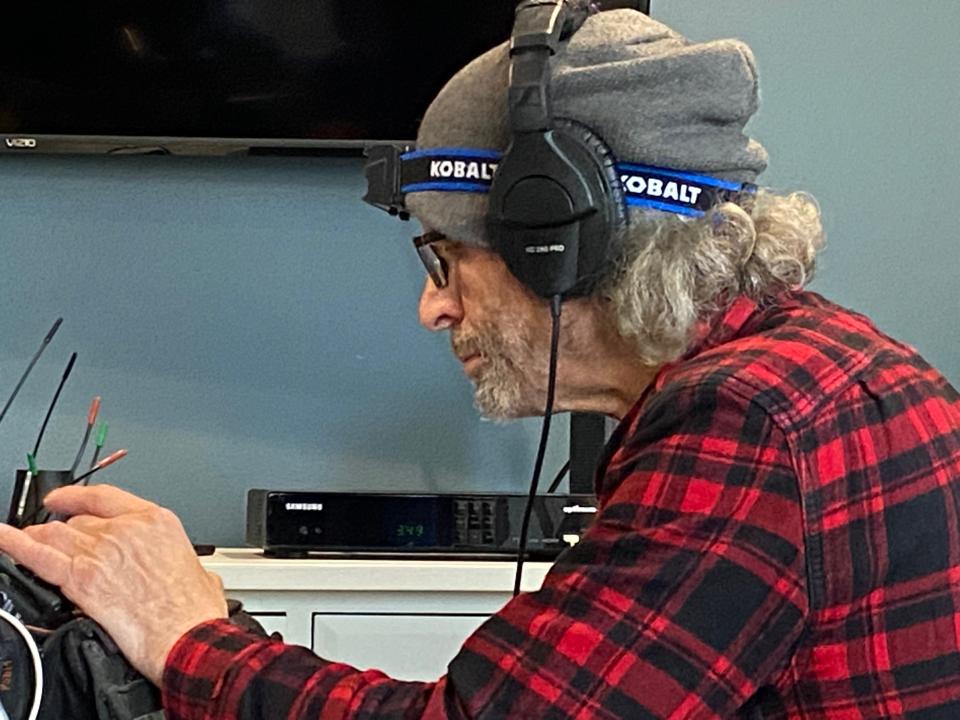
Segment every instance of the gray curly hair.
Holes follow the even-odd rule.
[[[608,280],[597,291],[606,302],[619,333],[635,343],[639,356],[652,367],[678,358],[689,348],[699,324],[713,319],[741,294],[759,301],[768,301],[784,291],[800,289],[813,278],[816,255],[825,241],[819,206],[813,197],[805,193],[778,194],[763,188],[745,201],[721,204],[701,219],[656,212],[632,215],[632,223],[622,236],[622,251]]]

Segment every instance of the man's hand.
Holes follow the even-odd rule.
[[[50,493],[44,502],[48,510],[71,517],[66,523],[55,522],[19,530],[0,523],[0,549],[47,581],[60,587],[65,595],[108,632],[131,663],[147,677],[159,686],[168,653],[183,634],[204,621],[228,617],[220,579],[202,568],[178,518],[171,511],[114,487],[102,485],[93,487],[67,487]]]

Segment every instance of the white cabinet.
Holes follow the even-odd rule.
[[[348,663],[361,669],[375,668],[402,680],[437,680],[466,638],[492,614],[498,611],[512,596],[514,563],[499,561],[304,559],[266,559],[259,550],[225,549],[201,559],[205,567],[221,575],[228,596],[240,600],[269,632],[279,631],[287,642],[304,646],[330,660]],[[525,563],[522,590],[537,590],[549,567],[549,563]]]
[[[435,680],[445,673],[447,664],[457,653],[466,638],[487,619],[486,615],[324,614],[314,614],[313,650],[319,655],[347,663],[360,669],[376,668],[395,678],[405,680]]]

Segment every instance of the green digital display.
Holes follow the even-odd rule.
[[[425,526],[422,524],[402,524],[397,527],[397,537],[403,539],[411,539],[422,538],[425,533]]]
[[[427,547],[436,545],[438,540],[436,504],[419,502],[412,499],[404,501],[393,500],[384,506],[382,519],[385,538],[391,545],[400,547],[409,546]]]

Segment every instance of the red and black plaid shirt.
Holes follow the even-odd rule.
[[[181,639],[168,658],[162,690],[169,719],[340,718],[794,718],[946,720],[960,718],[960,396],[912,350],[879,333],[868,320],[809,293],[797,293],[766,309],[740,298],[691,357],[665,367],[615,433],[598,477],[602,512],[585,538],[558,560],[539,591],[515,598],[470,637],[438,683],[405,682],[323,660],[303,649],[253,637],[222,621],[200,625]]]

